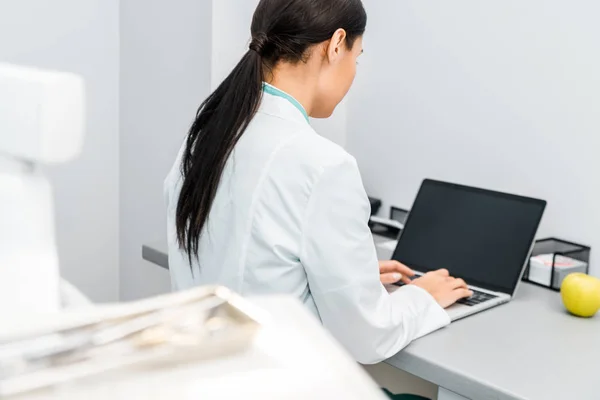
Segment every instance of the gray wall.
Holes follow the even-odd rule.
[[[251,35],[250,30],[252,17],[259,0],[212,0],[212,30],[211,75],[211,86],[213,90],[226,78],[248,49]]]
[[[118,99],[119,29],[118,0],[25,0],[11,1],[0,1],[0,61],[74,72],[83,76],[87,87],[87,118],[85,142],[82,155],[74,162],[50,169],[49,173],[55,192],[57,236],[62,274],[95,301],[113,301],[118,299],[118,184],[119,175],[118,154]]]
[[[120,293],[123,300],[135,299],[171,290],[168,273],[142,260],[141,255],[141,243],[166,242],[166,214],[162,189],[163,181],[175,158],[182,141],[199,105],[209,93],[211,64],[211,0],[122,0],[121,5],[121,82],[120,147],[121,174],[120,189],[120,262],[121,268]]]
[[[398,206],[410,206],[422,179],[427,176],[545,198],[550,202],[540,235],[555,235],[592,245],[597,255],[600,249],[600,188],[598,184],[600,137],[600,39],[600,28],[596,16],[600,15],[600,3],[589,1],[566,2],[557,0],[482,2],[434,2],[383,0],[366,0],[370,21],[357,81],[349,105],[348,148],[358,159],[368,192]],[[600,266],[597,261],[593,272],[600,276]]]

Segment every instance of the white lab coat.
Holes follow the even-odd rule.
[[[180,250],[176,240],[175,213],[181,184],[180,165],[181,151],[165,182],[165,192],[167,203],[169,260],[173,289],[179,290],[198,285],[219,284],[227,286],[245,296],[281,293],[297,296],[359,363],[374,363],[389,358],[415,339],[447,325],[450,321],[447,314],[426,291],[411,284],[389,294],[380,281],[376,251],[368,223],[370,208],[355,159],[340,147],[315,133],[298,103],[289,98],[270,93],[264,93],[260,109],[237,145],[225,169],[206,227],[199,244],[199,260],[190,267],[187,256]]]

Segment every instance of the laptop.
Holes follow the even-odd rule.
[[[539,225],[546,207],[546,201],[433,180],[424,180],[407,219],[392,258],[410,267],[419,275],[443,268],[447,269],[452,276],[464,279],[474,293],[471,298],[464,299],[447,309],[450,318],[454,321],[508,302],[513,298],[528,262]]]

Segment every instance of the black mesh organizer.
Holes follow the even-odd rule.
[[[530,260],[523,276],[523,281],[554,290],[559,291],[563,279],[571,273],[578,272],[589,273],[589,264],[591,249],[590,247],[556,238],[549,238],[536,241],[531,256],[552,255],[547,258],[548,264],[545,265],[550,268],[550,273],[547,279],[540,279],[540,274],[533,270],[532,261]],[[573,267],[566,267],[561,256],[577,261]]]

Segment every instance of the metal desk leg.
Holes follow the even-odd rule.
[[[438,391],[438,400],[469,400],[469,399],[450,391],[440,387]]]

